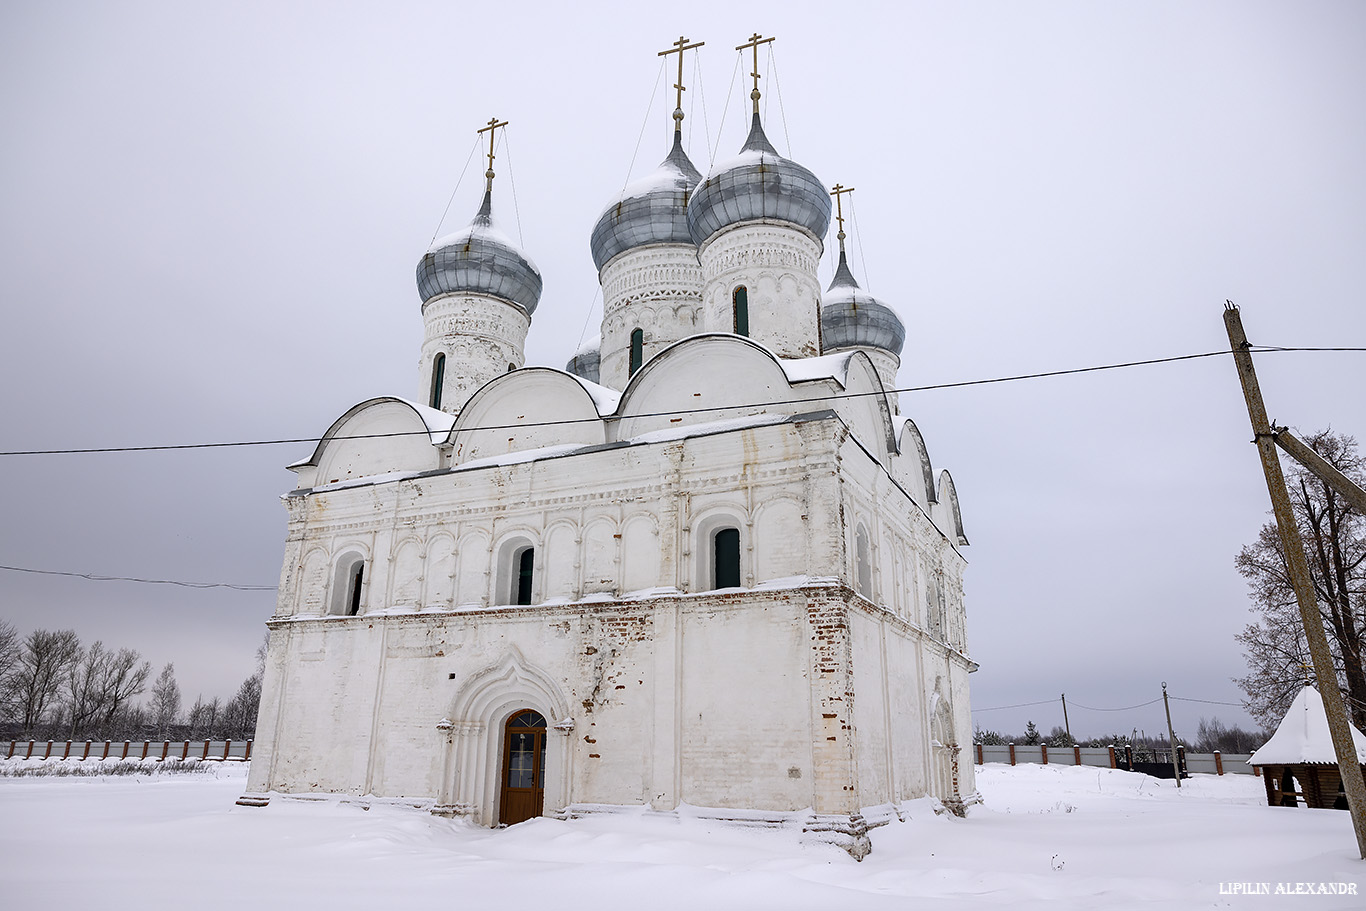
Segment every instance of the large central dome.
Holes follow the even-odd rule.
[[[423,257],[417,268],[417,281],[423,304],[443,294],[461,292],[488,295],[519,305],[529,316],[535,311],[542,291],[542,277],[534,263],[504,234],[493,225],[490,190],[486,192],[480,209],[468,227],[436,241]]]
[[[822,240],[828,228],[831,212],[830,196],[821,181],[807,168],[778,154],[764,134],[758,112],[753,115],[751,131],[738,157],[717,167],[695,191],[687,209],[687,220],[693,242],[700,245],[725,228],[743,222],[763,219],[790,222]]]
[[[692,240],[688,225],[687,212],[690,193],[703,177],[683,151],[681,132],[676,131],[672,150],[654,173],[626,187],[621,194],[600,216],[593,230],[590,243],[595,264],[600,271],[612,258],[628,250],[647,245],[672,243],[691,244]]]

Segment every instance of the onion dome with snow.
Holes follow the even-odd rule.
[[[870,347],[879,348],[900,356],[905,340],[905,326],[893,310],[862,290],[854,278],[847,264],[845,253],[841,250],[838,267],[833,280],[821,302],[820,321],[822,345],[827,350],[855,347]]]
[[[488,295],[518,305],[530,316],[535,310],[542,291],[542,277],[534,263],[502,232],[494,226],[491,211],[491,190],[486,190],[481,207],[468,227],[436,241],[423,257],[417,268],[417,282],[424,305],[434,298],[446,293],[471,293]]]
[[[778,154],[765,136],[758,112],[753,115],[751,131],[738,157],[718,165],[694,192],[687,210],[687,218],[692,240],[700,245],[720,231],[735,224],[760,219],[784,221],[804,229],[822,240],[829,226],[832,205],[828,192],[818,178],[807,168]]]
[[[638,247],[655,244],[692,244],[687,215],[689,195],[703,177],[683,151],[681,132],[675,131],[672,150],[654,173],[627,186],[620,195],[600,216],[592,232],[590,244],[595,265],[600,270],[616,255]]]
[[[600,383],[600,340],[596,338],[582,346],[577,353],[569,360],[565,367],[565,371],[594,383]]]

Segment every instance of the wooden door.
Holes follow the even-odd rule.
[[[546,721],[540,714],[531,710],[522,710],[509,719],[505,727],[499,822],[507,826],[541,815],[543,811]]]

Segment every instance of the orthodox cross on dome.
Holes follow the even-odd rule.
[[[838,183],[833,187],[830,195],[835,197],[837,208],[837,218],[839,229],[837,236],[840,246],[841,253],[844,251],[844,243],[846,235],[843,227],[842,204],[842,195],[853,192],[855,188],[849,187],[844,187]]]
[[[479,129],[478,134],[489,132],[488,167],[486,171],[486,192],[491,192],[492,182],[494,177],[493,162],[495,157],[494,150],[494,143],[497,129],[508,125],[508,121],[500,121],[494,116],[486,126]]]
[[[760,92],[758,86],[760,75],[758,71],[758,49],[760,45],[770,43],[776,40],[775,37],[762,38],[756,31],[747,42],[737,47],[736,51],[741,51],[747,48],[753,48],[753,70],[751,74],[754,81],[754,87],[751,93],[751,98],[753,102],[753,112],[758,115]]]
[[[676,106],[672,116],[675,122],[675,132],[681,132],[681,123],[684,118],[682,107],[682,93],[686,90],[683,84],[683,52],[689,49],[693,49],[703,46],[705,42],[688,43],[689,39],[681,35],[672,48],[659,52],[657,56],[665,57],[673,53],[678,53],[678,76],[677,81],[673,86],[676,90]]]

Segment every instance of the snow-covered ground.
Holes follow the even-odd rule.
[[[986,801],[965,819],[935,815],[929,800],[906,804],[910,819],[873,830],[874,853],[860,864],[836,848],[800,844],[791,832],[743,829],[640,812],[562,822],[540,818],[503,831],[484,830],[393,805],[275,799],[267,809],[236,807],[247,771],[241,764],[215,764],[209,774],[72,778],[0,778],[0,905],[11,908],[381,909],[411,907],[580,909],[883,908],[1291,908],[1366,908],[1366,864],[1358,859],[1347,812],[1266,808],[1260,778],[1196,775],[1178,791],[1174,784],[1124,772],[1082,767],[986,765],[977,776]],[[1356,883],[1358,895],[1228,895],[1223,883]]]

